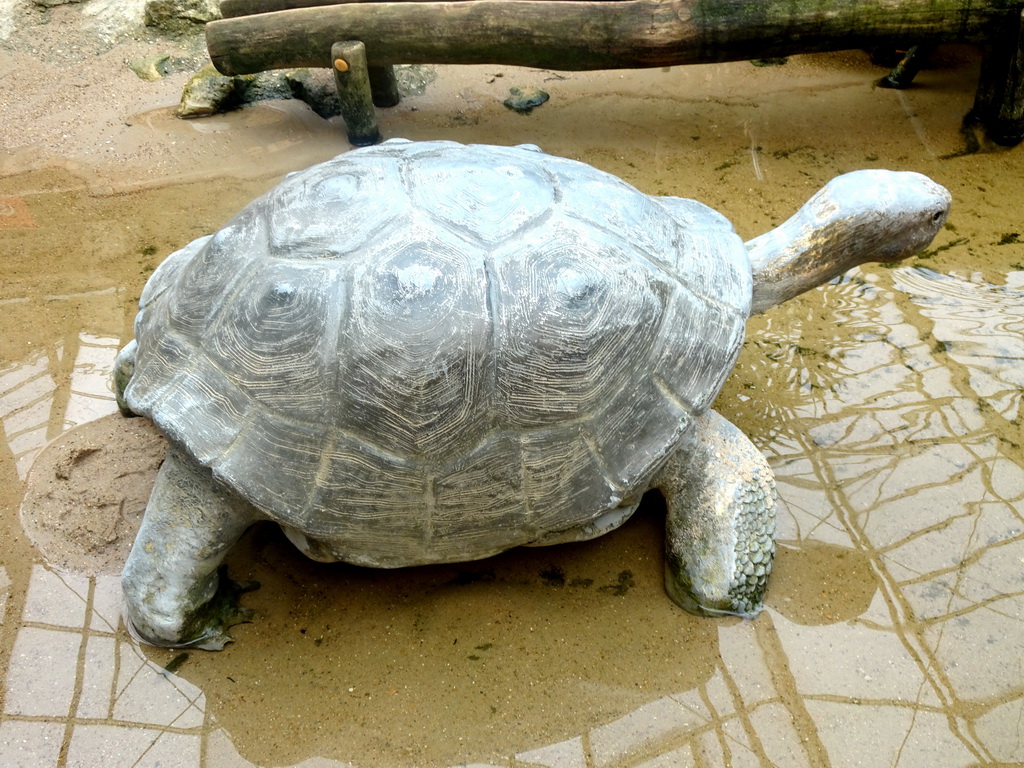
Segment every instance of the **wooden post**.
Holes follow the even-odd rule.
[[[973,107],[965,119],[965,127],[969,128],[973,124],[981,124],[988,138],[997,143],[1006,146],[1014,146],[1024,140],[1024,12],[1019,11],[1007,16],[1006,21],[995,28],[983,47],[983,57],[978,89]]]
[[[363,42],[350,40],[334,43],[331,48],[331,54],[342,116],[346,124],[349,142],[355,146],[367,146],[381,141],[373,102],[365,49]]]
[[[373,103],[378,107],[392,107],[397,105],[401,99],[393,66],[389,65],[367,67],[368,71]]]
[[[914,78],[935,51],[936,44],[927,43],[912,46],[908,49],[903,57],[888,75],[880,80],[878,84],[880,87],[894,89],[904,89],[910,87]]]

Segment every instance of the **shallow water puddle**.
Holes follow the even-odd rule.
[[[243,601],[258,611],[256,622],[233,629],[237,641],[220,654],[140,648],[120,627],[117,573],[146,494],[160,446],[142,422],[113,416],[108,379],[117,348],[129,337],[140,287],[162,257],[219,225],[276,180],[223,180],[119,194],[94,194],[71,175],[52,171],[0,179],[0,199],[22,199],[36,227],[0,229],[0,397],[3,552],[0,556],[0,762],[5,765],[284,766],[319,757],[318,765],[437,766],[482,763],[504,766],[967,766],[1024,762],[1024,403],[1024,243],[1019,242],[1022,152],[941,160],[958,142],[946,102],[912,91],[915,124],[898,123],[881,150],[860,134],[808,138],[807,102],[841,122],[863,110],[904,121],[904,99],[846,93],[848,74],[833,86],[757,105],[752,95],[728,104],[651,98],[648,132],[631,136],[635,152],[619,153],[632,110],[611,106],[608,142],[588,133],[582,120],[594,111],[585,94],[559,112],[547,104],[518,141],[532,141],[619,173],[646,191],[697,196],[722,209],[746,238],[783,219],[832,174],[873,163],[924,171],[952,189],[953,218],[930,252],[904,266],[866,268],[751,321],[744,353],[716,405],[765,451],[780,481],[780,550],[765,612],[755,621],[696,619],[673,605],[662,590],[662,511],[652,498],[622,530],[584,545],[514,551],[480,563],[391,571],[307,562],[270,524],[254,527],[228,559],[232,576],[263,583]],[[482,140],[508,117],[482,111],[476,124],[451,128],[460,140]],[[406,135],[429,134],[426,111],[407,115]],[[47,498],[76,515],[37,515]],[[558,119],[586,130],[572,139],[560,134]]]

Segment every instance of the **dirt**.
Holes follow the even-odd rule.
[[[20,512],[22,526],[47,562],[58,569],[88,574],[119,574],[133,542],[166,449],[165,441],[149,420],[124,418],[115,414],[83,425],[67,432],[47,446],[33,462]]]
[[[237,173],[250,176],[272,173],[282,150],[315,137],[341,151],[336,131],[305,108],[288,104],[285,112],[296,116],[295,122],[268,142],[266,130],[283,120],[274,110],[250,116],[254,131],[223,137],[225,126],[216,119],[192,125],[173,117],[185,82],[208,60],[201,30],[192,35],[169,37],[141,25],[141,1],[113,2],[94,0],[90,3],[65,5],[44,10],[28,3],[0,4],[0,76],[6,85],[0,96],[0,133],[4,138],[0,161],[0,175],[7,176],[29,170],[57,169],[71,172],[95,192],[138,188],[170,181]],[[169,56],[169,74],[155,81],[141,79],[129,65],[136,60],[163,55]],[[312,153],[307,164],[330,153],[324,147],[304,147]],[[3,41],[4,15],[10,15],[14,31]]]

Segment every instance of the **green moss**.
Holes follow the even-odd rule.
[[[566,575],[564,570],[558,566],[554,565],[550,565],[539,574],[542,580],[547,586],[560,587],[564,586],[566,582]]]
[[[795,153],[809,149],[809,147],[805,145],[801,145],[796,147],[785,149],[776,150],[772,152],[772,156],[776,159],[785,159]]]
[[[612,594],[616,596],[624,596],[631,588],[635,586],[634,574],[630,570],[625,570],[618,574],[617,582],[613,584],[603,586],[599,588],[600,591]]]
[[[164,670],[168,673],[175,673],[185,662],[189,657],[189,652],[184,652],[177,655],[173,658],[165,665]]]
[[[940,253],[967,242],[969,238],[963,237],[953,240],[941,246],[924,251],[919,254],[917,258],[922,259],[931,258]]]

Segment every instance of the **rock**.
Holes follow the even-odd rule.
[[[235,76],[237,94],[239,98],[238,106],[266,100],[280,100],[294,98],[290,84],[284,72],[280,70],[272,70],[249,75]]]
[[[165,54],[157,55],[132,59],[127,62],[127,66],[141,79],[147,81],[153,81],[161,79],[169,73],[170,69],[170,55]]]
[[[198,24],[200,26],[209,21],[222,18],[217,0],[148,0],[145,6],[144,22],[146,26],[156,27],[164,31],[176,34],[185,34],[195,32]]]
[[[333,75],[328,70],[303,68],[299,69],[286,70],[284,74],[290,93],[286,98],[297,98],[309,105],[319,116],[325,119],[336,116],[340,114],[340,103]]]
[[[220,75],[211,63],[206,65],[194,75],[184,87],[180,103],[176,113],[179,118],[190,118],[206,116],[231,109],[237,104],[237,78]]]
[[[263,72],[258,74],[229,77],[220,75],[212,64],[208,64],[193,76],[185,86],[176,116],[183,118],[194,118],[232,110],[258,101],[297,98],[308,104],[320,117],[327,118],[340,114],[340,107],[332,76],[325,70],[303,69]]]
[[[436,68],[423,65],[406,64],[402,65],[395,65],[394,70],[400,93],[403,97],[414,95],[422,95],[426,90],[427,86],[437,78]]]
[[[32,0],[35,5],[45,8],[52,8],[60,5],[78,3],[83,1],[81,0]]]
[[[534,87],[527,87],[523,88],[514,86],[510,88],[510,96],[503,101],[504,106],[520,114],[528,114],[535,108],[549,100],[549,93]]]

